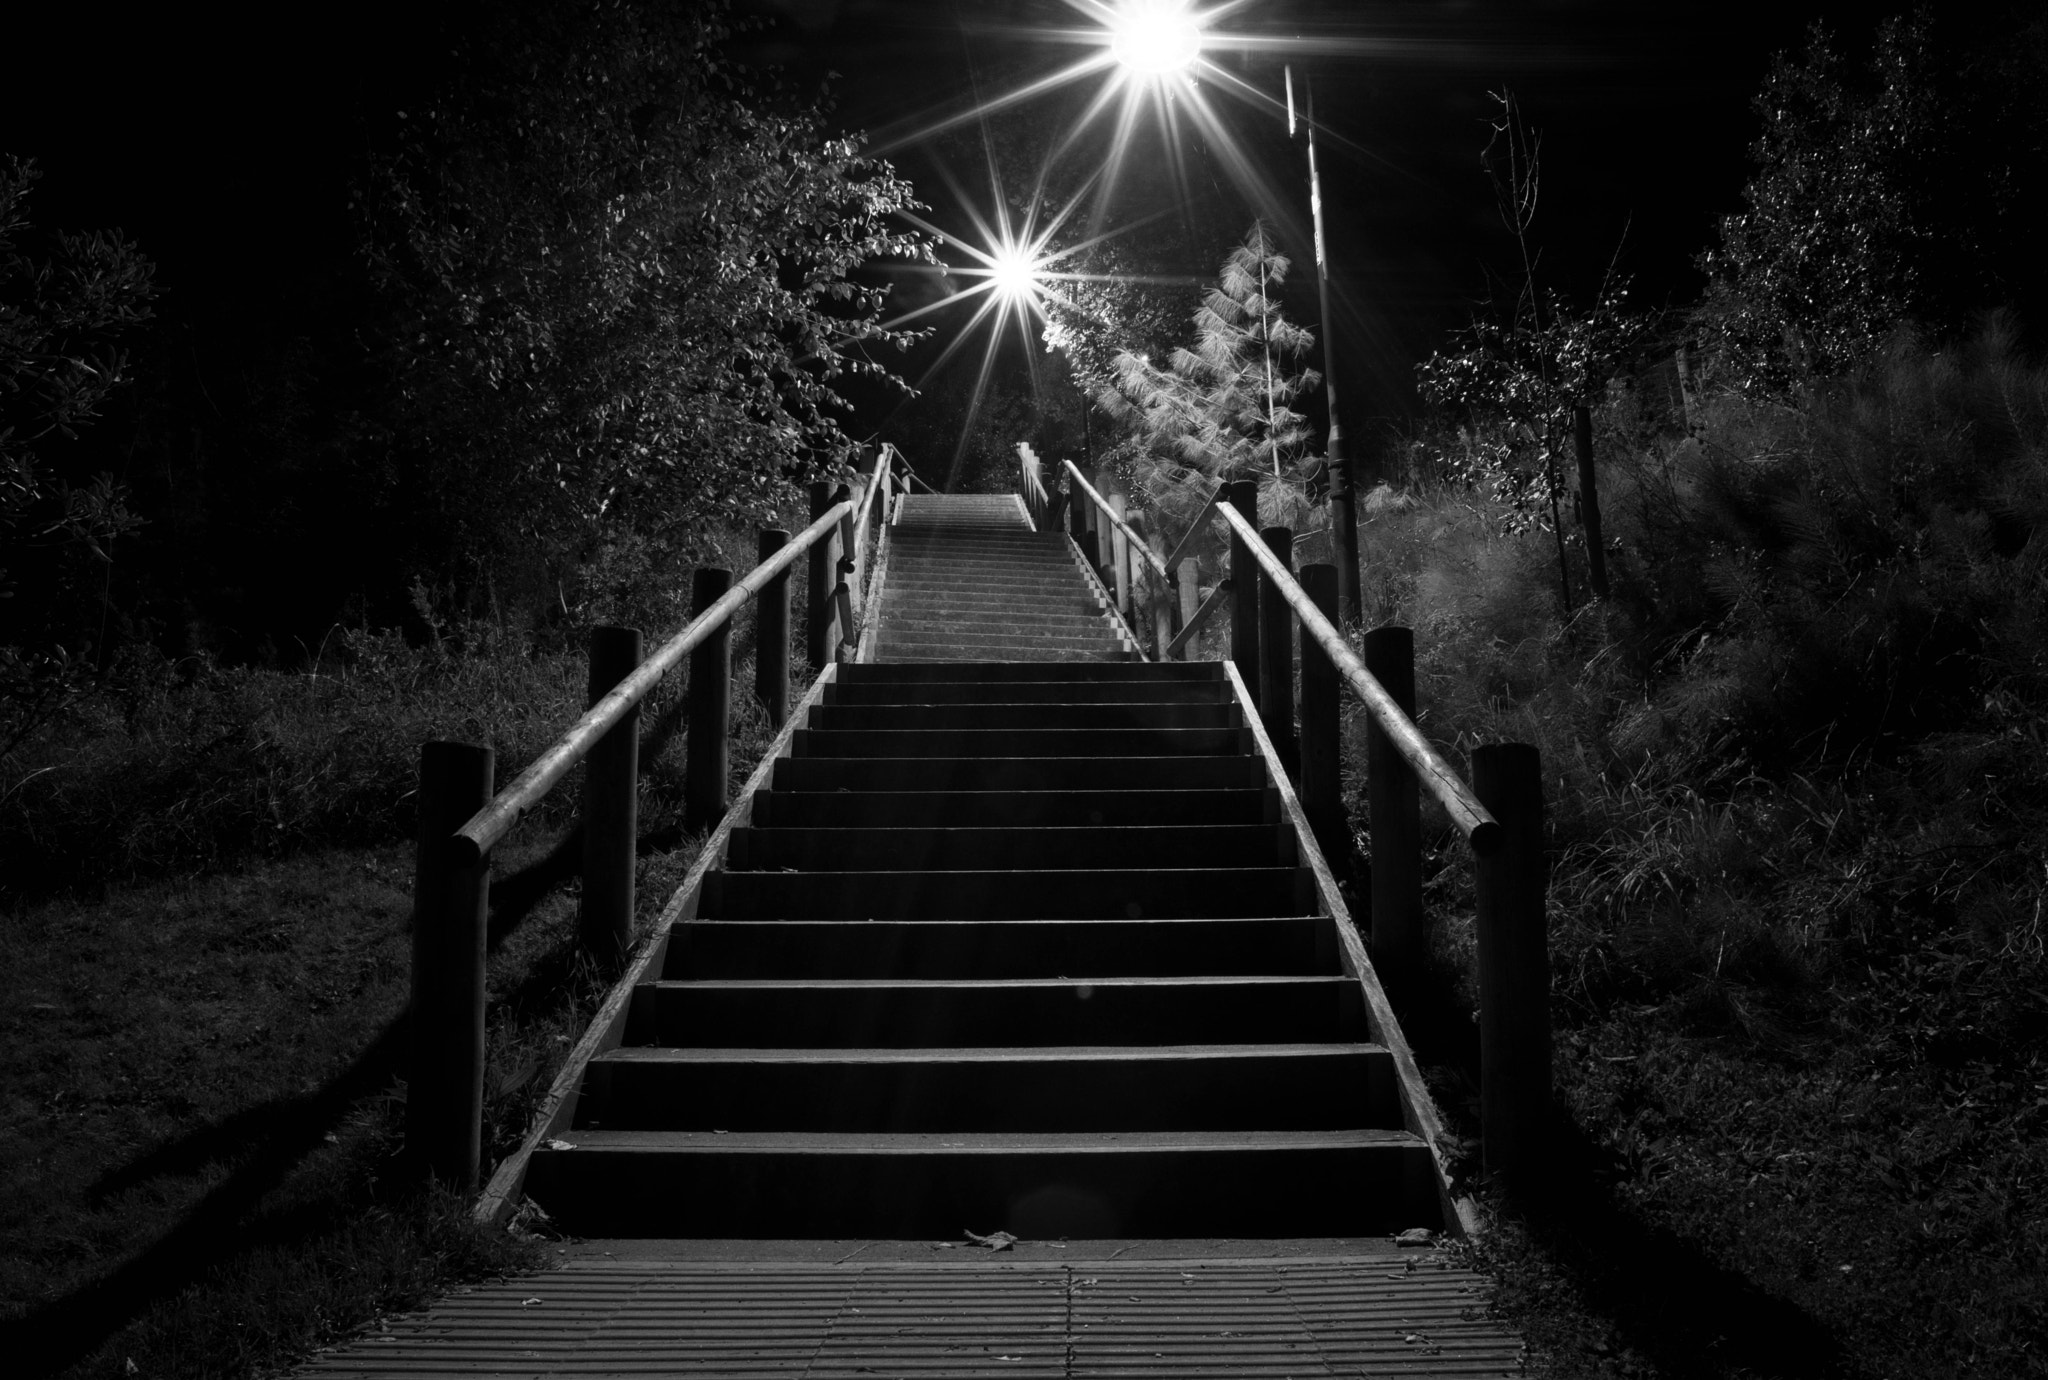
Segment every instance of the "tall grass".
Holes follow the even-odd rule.
[[[1852,1355],[1894,1373],[2024,1374],[2048,1313],[2048,1209],[2015,1185],[2047,1186],[2048,975],[2040,916],[2048,856],[2048,372],[2020,358],[2010,332],[1996,324],[1964,345],[1937,351],[1904,339],[1863,372],[1785,407],[1715,397],[1696,436],[1646,434],[1625,397],[1606,410],[1599,437],[1613,597],[1566,612],[1549,534],[1520,532],[1486,493],[1436,482],[1368,517],[1361,540],[1368,619],[1415,627],[1423,729],[1449,748],[1508,738],[1542,747],[1555,858],[1551,921],[1561,1089],[1571,1112],[1612,1159],[1619,1194],[1637,1211],[1838,1330]],[[1445,913],[1439,961],[1470,983],[1469,899],[1460,869],[1444,866],[1431,885]]]

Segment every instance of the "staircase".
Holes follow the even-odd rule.
[[[892,662],[948,660],[1035,661],[1135,659],[1137,648],[1113,610],[1110,596],[1064,534],[1034,532],[1021,502],[1013,496],[905,496],[896,523],[888,529],[878,635],[869,660]]]
[[[909,500],[886,553],[878,648],[886,659],[828,670],[701,885],[693,917],[678,922],[632,997],[621,1043],[590,1062],[571,1125],[533,1154],[525,1190],[565,1230],[581,1236],[927,1239],[1006,1230],[1026,1239],[1358,1237],[1446,1224],[1441,1177],[1416,1112],[1420,1092],[1355,944],[1318,898],[1329,893],[1299,851],[1298,811],[1226,664],[1133,661],[1065,537],[1029,533],[1015,503]]]

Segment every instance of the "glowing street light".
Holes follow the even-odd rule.
[[[1110,21],[1111,53],[1117,63],[1136,76],[1154,78],[1163,77],[1189,68],[1201,54],[1202,28],[1198,18],[1182,0],[1127,0]]]
[[[1025,304],[1035,301],[1043,287],[1042,266],[1028,246],[1017,243],[998,245],[989,257],[985,273],[995,294],[1013,304]]]

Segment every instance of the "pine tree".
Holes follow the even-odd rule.
[[[1307,507],[1308,449],[1313,439],[1306,419],[1292,404],[1320,383],[1320,373],[1301,364],[1315,344],[1312,332],[1287,320],[1275,296],[1290,266],[1261,223],[1254,223],[1244,241],[1223,263],[1218,282],[1195,315],[1196,345],[1175,350],[1163,370],[1144,356],[1126,351],[1116,358],[1114,381],[1096,394],[1103,409],[1130,429],[1143,451],[1137,463],[1139,482],[1157,498],[1199,484],[1204,498],[1215,483],[1249,478],[1260,482],[1262,517],[1293,524]]]

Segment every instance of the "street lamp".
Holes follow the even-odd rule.
[[[1166,76],[1189,67],[1200,56],[1202,31],[1198,18],[1182,0],[1129,0],[1111,18],[1111,53],[1118,64],[1136,76],[1156,78]]]
[[[1334,334],[1312,89],[1304,78],[1304,112],[1299,120],[1296,115],[1292,64],[1285,68],[1289,137],[1305,137],[1323,352],[1323,387],[1328,419],[1327,450],[1333,555],[1337,569],[1339,617],[1343,623],[1355,623],[1361,616],[1357,546],[1355,493],[1351,461],[1340,421],[1333,346]],[[1157,80],[1187,68],[1199,58],[1204,40],[1200,16],[1183,0],[1124,0],[1109,19],[1111,54],[1133,78]]]

